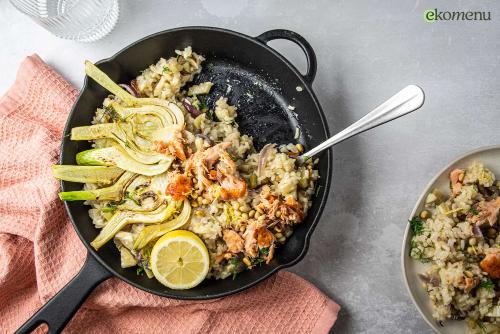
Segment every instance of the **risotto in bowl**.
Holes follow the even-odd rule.
[[[471,153],[455,161],[433,180],[422,195],[409,220],[403,246],[402,261],[405,281],[417,307],[426,320],[438,333],[500,333],[499,281],[500,277],[500,240],[498,216],[500,211],[500,181],[496,179],[500,172],[500,147],[489,147]]]

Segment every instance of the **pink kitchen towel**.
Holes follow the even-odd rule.
[[[87,251],[76,234],[58,197],[59,184],[51,175],[50,165],[57,163],[64,124],[78,91],[41,60],[36,54],[24,60],[19,70],[15,84],[0,100],[0,333],[12,333],[69,281],[82,267]],[[93,292],[65,329],[65,333],[310,333],[327,333],[335,322],[340,307],[310,283],[290,272],[281,272],[257,286],[242,293],[217,300],[199,302],[174,300],[153,295],[133,287],[115,278],[105,281]]]

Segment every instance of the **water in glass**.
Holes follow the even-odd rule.
[[[11,3],[19,10],[29,16],[40,25],[58,37],[83,42],[90,42],[98,40],[108,34],[114,27],[118,19],[119,13],[119,5],[118,0],[10,0]]]

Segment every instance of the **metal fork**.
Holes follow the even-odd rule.
[[[423,90],[419,87],[415,85],[408,85],[362,118],[324,142],[301,155],[299,158],[303,161],[308,159],[320,152],[349,138],[370,129],[388,122],[412,112],[418,109],[423,105],[425,98]]]

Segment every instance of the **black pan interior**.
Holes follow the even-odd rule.
[[[142,70],[162,57],[167,58],[174,55],[173,51],[191,45],[195,51],[205,56],[204,69],[194,82],[213,81],[215,86],[205,100],[211,108],[220,96],[228,97],[230,103],[238,107],[238,121],[241,133],[253,136],[255,145],[259,149],[267,142],[283,143],[296,142],[294,138],[296,127],[300,127],[300,141],[307,149],[316,145],[328,138],[328,129],[319,105],[308,84],[290,64],[274,51],[255,39],[222,29],[196,27],[175,29],[150,36],[121,51],[114,57],[100,62],[99,67],[118,83],[127,83]],[[184,299],[203,299],[224,296],[244,289],[263,279],[278,269],[295,263],[301,259],[307,249],[308,237],[320,216],[329,189],[331,159],[330,152],[326,152],[321,158],[318,166],[321,177],[316,197],[305,221],[296,228],[295,232],[285,245],[279,248],[272,263],[238,275],[237,279],[214,280],[210,279],[190,290],[178,291],[168,289],[153,279],[148,279],[145,275],[137,276],[135,268],[121,269],[119,254],[112,241],[95,253],[88,244],[98,233],[87,214],[88,207],[79,202],[68,202],[67,207],[78,234],[91,252],[96,255],[98,260],[120,278],[146,291],[165,296]],[[69,133],[72,127],[90,124],[94,113],[108,93],[93,81],[88,78],[68,120],[65,135]],[[61,164],[75,164],[75,154],[91,147],[87,142],[72,142],[66,135],[63,140]],[[78,190],[81,185],[63,181],[63,190]],[[300,92],[296,90],[297,85],[304,89]],[[293,112],[288,106],[294,107]]]
[[[294,138],[297,120],[287,106],[294,104],[293,100],[287,100],[281,93],[281,89],[277,81],[266,77],[265,73],[257,73],[253,70],[233,60],[214,58],[207,59],[206,67],[194,81],[194,84],[206,81],[212,81],[214,86],[210,94],[206,97],[200,96],[210,107],[214,107],[215,101],[221,96],[228,97],[229,103],[238,107],[238,123],[242,133],[250,135],[255,139],[254,143],[257,149],[270,142],[281,144],[290,142],[290,138]]]

